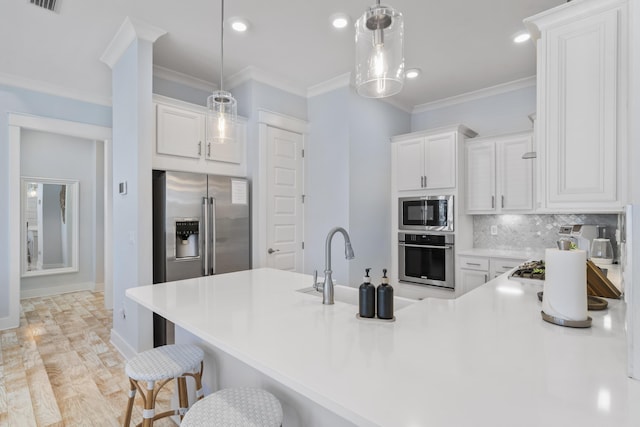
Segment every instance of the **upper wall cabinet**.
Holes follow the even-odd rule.
[[[156,150],[160,154],[185,157],[190,158],[200,158],[202,155],[203,145],[205,142],[205,125],[203,113],[162,104],[157,104],[156,109],[156,133],[157,139]]]
[[[537,42],[537,135],[538,171],[540,190],[539,210],[547,211],[616,212],[621,210],[627,199],[626,172],[627,145],[626,138],[627,70],[628,55],[627,48],[627,0],[583,0],[565,4],[527,19],[525,23]]]
[[[165,97],[154,95],[156,110],[156,150],[153,157],[153,168],[164,170],[181,170],[205,173],[239,176],[246,176],[245,146],[246,142],[246,121],[240,117],[236,132],[237,140],[220,144],[206,143],[205,132],[205,107],[191,104]]]
[[[501,213],[525,213],[533,211],[533,159],[523,159],[522,154],[532,151],[532,136],[531,132],[522,133],[475,139],[466,142],[466,178],[467,182],[466,201],[467,213],[472,214]]]
[[[443,129],[430,132],[423,132],[403,135],[393,138],[396,152],[396,191],[402,191],[440,189],[454,189],[457,184],[456,180],[457,166],[457,148],[460,138],[475,136],[475,132],[462,126],[455,129]]]

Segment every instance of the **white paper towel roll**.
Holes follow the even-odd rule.
[[[567,320],[580,321],[587,320],[588,316],[587,309],[588,309],[586,279],[586,250],[571,250],[545,249],[545,281],[542,307],[544,312],[548,315]]]

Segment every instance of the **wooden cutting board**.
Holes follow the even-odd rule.
[[[598,297],[618,299],[621,295],[621,293],[616,287],[604,274],[597,265],[590,260],[587,260],[587,291],[588,295],[598,296]]]

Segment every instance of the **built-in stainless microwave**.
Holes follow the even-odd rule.
[[[445,196],[435,196],[409,197],[399,198],[399,215],[399,230],[432,231],[437,231],[454,232],[454,195],[447,195]]]

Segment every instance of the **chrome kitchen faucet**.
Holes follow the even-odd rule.
[[[331,244],[333,236],[339,231],[343,236],[345,241],[345,259],[349,260],[354,258],[354,254],[348,232],[343,227],[335,227],[328,232],[325,244],[325,264],[323,290],[323,304],[329,305],[334,304],[334,290],[332,278],[331,261]],[[314,279],[314,286],[316,286],[316,279]]]

